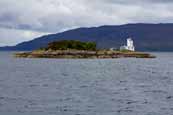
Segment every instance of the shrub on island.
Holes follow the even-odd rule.
[[[73,40],[64,40],[60,41],[56,41],[48,44],[48,46],[44,49],[48,50],[52,49],[50,50],[67,50],[71,49],[78,50],[93,50],[91,51],[96,50],[96,43],[94,42],[84,42]]]

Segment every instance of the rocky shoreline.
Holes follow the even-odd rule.
[[[130,57],[137,58],[154,58],[156,57],[152,55],[147,53],[139,52],[131,52],[113,51],[101,50],[93,51],[77,50],[61,50],[51,51],[37,50],[39,51],[25,52],[20,52],[15,54],[15,57],[22,58],[58,58],[75,59],[82,58],[86,59],[84,58],[88,59],[87,58],[91,59],[95,59],[99,58],[97,59],[112,58],[126,58]]]

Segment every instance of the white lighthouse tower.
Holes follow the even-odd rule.
[[[135,51],[135,48],[134,43],[132,39],[133,38],[128,38],[127,41],[127,45],[122,46],[121,45],[120,50],[124,50]]]
[[[133,41],[131,38],[128,38],[127,41],[127,50],[134,51],[135,51],[135,49]]]

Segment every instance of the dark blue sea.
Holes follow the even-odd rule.
[[[39,59],[35,59],[13,58],[13,52],[0,52],[0,115],[173,115],[173,53],[151,53],[158,57],[154,59],[140,59],[132,58],[110,59]]]

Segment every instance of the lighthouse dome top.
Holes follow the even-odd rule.
[[[127,38],[127,40],[132,40],[133,42],[132,38]]]

